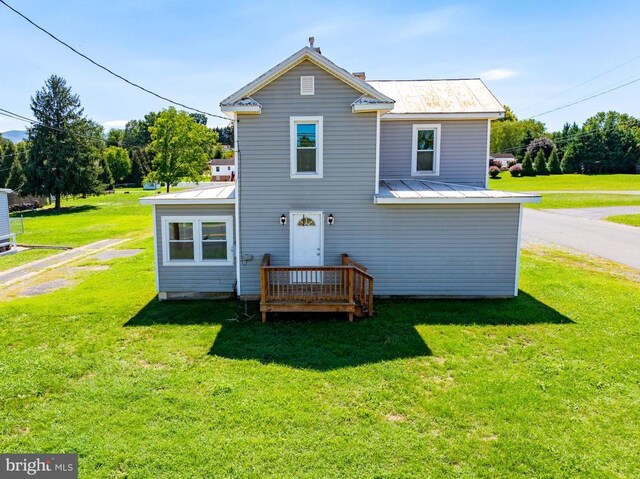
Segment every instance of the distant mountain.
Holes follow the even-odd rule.
[[[13,142],[14,143],[19,143],[20,141],[27,140],[27,131],[15,130],[9,130],[11,131],[2,132],[1,131],[0,136]]]

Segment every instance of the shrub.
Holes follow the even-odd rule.
[[[521,175],[524,176],[536,176],[536,173],[533,166],[533,161],[529,152],[527,152],[524,157],[522,163],[522,171]]]
[[[549,175],[550,173],[546,163],[546,158],[544,153],[541,148],[536,155],[534,160],[533,167],[536,175]]]
[[[489,169],[489,174],[491,177],[492,178],[497,178],[499,175],[501,171],[499,167],[497,166],[491,166]]]
[[[507,165],[509,168],[517,164],[517,160],[513,159],[515,160],[508,160]]]
[[[509,168],[510,174],[514,177],[518,177],[522,176],[523,167],[519,164],[514,164]]]
[[[551,174],[562,174],[562,171],[557,151],[555,148],[551,153],[547,163],[547,167]]]

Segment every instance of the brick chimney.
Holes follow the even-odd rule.
[[[357,78],[364,81],[366,80],[366,76],[365,72],[356,72],[352,73],[352,75]]]

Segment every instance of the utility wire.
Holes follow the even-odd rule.
[[[603,95],[612,91],[617,90],[624,87],[640,81],[640,78],[636,78],[636,79],[597,93],[552,109],[546,111],[532,116],[529,118],[534,118],[538,117],[578,104],[583,102]]]
[[[96,66],[132,86],[158,98],[186,109],[212,117],[224,119],[228,121],[228,117],[211,113],[173,100],[157,93],[136,83],[113,71],[109,68],[94,60],[76,49],[39,25],[4,1],[0,0],[2,4],[32,25],[56,41]]]
[[[571,87],[553,95],[542,100],[534,104],[527,106],[519,111],[524,111],[528,110],[532,108],[564,94],[588,83],[592,81],[602,77],[609,73],[629,64],[636,60],[640,59],[640,56],[637,56],[625,62],[603,72],[591,78]]]

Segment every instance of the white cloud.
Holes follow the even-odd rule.
[[[482,79],[491,81],[492,80],[501,80],[506,79],[512,77],[518,73],[514,71],[507,69],[493,69],[481,73],[480,76]]]
[[[104,126],[105,130],[115,129],[119,129],[124,128],[127,122],[127,120],[109,120],[111,121],[106,121],[101,124]]]

